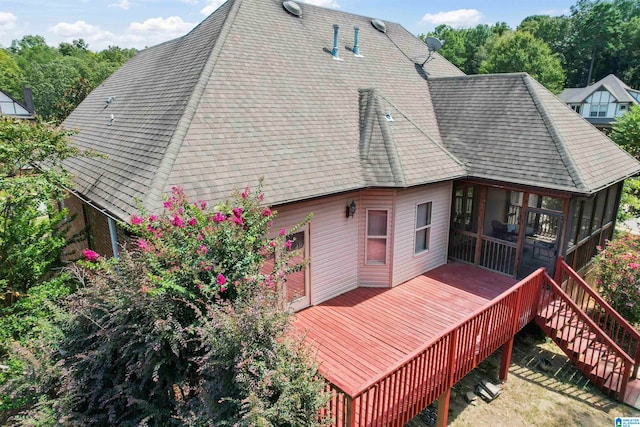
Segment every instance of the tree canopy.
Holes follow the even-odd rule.
[[[560,87],[584,87],[610,74],[615,74],[632,87],[640,87],[640,32],[640,0],[577,0],[567,15],[559,16],[533,15],[525,18],[515,31],[502,22],[492,26],[482,25],[471,28],[456,29],[442,24],[432,32],[419,37],[433,36],[447,41],[440,53],[466,73],[526,71],[533,75],[554,92]],[[535,68],[526,58],[543,52],[540,42],[547,45],[554,59],[544,61],[547,72],[540,74],[541,70]],[[507,50],[504,38],[517,33],[529,33],[535,40],[526,39],[521,35],[511,39],[512,46]],[[558,75],[556,59],[558,60],[564,78],[559,86],[555,83]],[[515,59],[515,63],[500,59],[500,57]],[[537,53],[525,51],[533,47]],[[498,47],[502,52],[493,52]],[[483,60],[485,67],[481,69]]]
[[[481,65],[480,73],[515,72],[525,71],[554,93],[562,92],[564,81],[564,74],[560,61],[556,55],[552,54],[548,45],[527,32],[518,31],[514,32],[507,32],[498,38],[491,52]]]
[[[8,49],[0,49],[0,88],[18,100],[22,99],[22,87],[30,87],[33,92],[36,113],[46,121],[61,122],[82,100],[91,91],[125,62],[138,52],[134,49],[125,49],[110,46],[109,48],[97,53],[89,50],[89,45],[82,39],[60,43],[58,47],[49,46],[41,35],[27,35],[19,40],[14,40]]]

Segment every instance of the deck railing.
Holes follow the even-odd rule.
[[[471,264],[475,263],[475,256],[477,240],[477,233],[453,229],[450,231],[449,256],[453,259]]]
[[[551,277],[544,273],[544,289],[541,294],[538,321],[544,331],[571,357],[574,362],[589,378],[598,387],[614,391],[618,397],[624,396],[633,364],[633,359],[612,340],[573,300]],[[590,350],[593,341],[603,345]],[[578,359],[572,358],[579,353]],[[571,334],[577,335],[572,338]]]
[[[517,243],[486,236],[482,236],[482,241],[480,261],[480,266],[505,274],[513,276],[514,274]]]
[[[640,361],[640,333],[625,319],[616,311],[594,290],[560,257],[557,263],[555,280],[578,307],[584,312],[628,355],[634,360],[632,378],[637,377]]]
[[[330,415],[333,426],[403,426],[447,390],[471,371],[483,360],[505,343],[536,316],[543,279],[544,269],[539,269],[463,321],[453,326],[441,335],[407,357],[398,365],[381,375],[371,383],[355,391],[351,396],[334,386],[328,385],[333,397],[330,403],[333,409],[328,409],[325,413]]]

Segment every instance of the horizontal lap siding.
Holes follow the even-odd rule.
[[[451,196],[452,192],[451,183],[447,182],[399,191],[396,200],[395,234],[394,249],[393,278],[392,282],[394,286],[405,282],[427,271],[446,263],[447,254]],[[431,226],[429,244],[429,251],[414,256],[416,209],[416,204],[427,202],[432,202]]]
[[[359,282],[361,286],[382,287],[386,287],[390,286],[390,266],[393,261],[391,256],[393,245],[394,204],[395,190],[365,190],[361,192],[360,197],[357,214],[359,218],[359,270]],[[386,265],[367,265],[365,256],[366,236],[366,222],[367,209],[379,209],[388,211],[387,250],[386,261]]]
[[[314,213],[310,223],[310,258],[311,304],[315,305],[357,287],[358,281],[357,275],[358,218],[346,218],[346,207],[353,199],[359,207],[357,192],[350,195],[335,196],[283,206],[275,207],[278,213],[273,225],[273,230],[278,230],[283,227],[290,227],[302,221],[310,213]]]

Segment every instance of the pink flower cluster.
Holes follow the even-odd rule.
[[[83,255],[86,260],[90,262],[94,262],[98,260],[99,256],[100,255],[96,252],[88,248],[83,250]]]

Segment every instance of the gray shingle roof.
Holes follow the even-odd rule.
[[[431,93],[440,126],[440,131],[445,144],[467,167],[470,176],[579,193],[589,194],[640,171],[640,164],[591,125],[579,117],[565,104],[527,74],[511,74],[480,75],[452,78],[437,78],[430,80]]]
[[[416,70],[414,62],[427,56],[427,47],[398,24],[388,23],[386,35],[374,29],[367,17],[301,4],[303,18],[289,16],[278,0],[231,0],[182,38],[142,51],[101,85],[65,121],[64,126],[79,129],[76,144],[106,153],[110,159],[77,160],[68,165],[77,174],[77,191],[124,218],[137,209],[137,200],[149,211],[161,206],[160,196],[178,184],[188,193],[205,200],[224,199],[234,187],[243,187],[263,177],[268,202],[276,204],[375,185],[411,185],[464,176],[464,168],[442,149],[435,114],[430,104],[428,83]],[[359,90],[373,87],[379,90],[403,119],[389,126],[398,152],[387,153],[409,159],[402,166],[404,177],[397,180],[372,174],[360,155]],[[463,75],[457,68],[438,56],[425,67],[429,75]],[[327,53],[333,42],[333,24],[340,24],[340,62]],[[360,27],[360,59],[351,52],[354,25]],[[108,95],[117,97],[109,107],[103,108]],[[412,148],[403,139],[408,132]],[[107,127],[111,113],[116,120]],[[433,160],[425,163],[414,161],[427,158]]]
[[[638,101],[630,95],[630,92],[640,93],[639,91],[632,89],[622,81],[612,74],[609,75],[589,86],[581,88],[567,88],[557,96],[566,103],[582,103],[594,92],[602,88],[606,89],[619,103],[633,103],[638,104]]]
[[[525,75],[465,77],[463,73],[437,54],[422,69],[414,64],[423,62],[429,53],[425,45],[398,24],[386,22],[386,34],[374,29],[369,18],[301,3],[302,19],[291,16],[283,8],[280,0],[230,0],[185,36],[142,51],[93,91],[64,122],[64,126],[80,131],[73,139],[82,148],[91,148],[108,155],[108,159],[76,159],[69,162],[69,169],[76,174],[76,191],[124,220],[141,205],[148,211],[158,211],[162,195],[179,185],[193,198],[214,201],[226,198],[233,189],[254,184],[262,177],[268,204],[279,204],[368,187],[405,187],[473,175],[497,180],[583,192],[637,171],[639,166],[602,136],[580,126],[584,123],[564,105]],[[332,59],[333,25],[340,25],[339,48],[342,61]],[[360,59],[352,54],[353,26],[360,27]],[[624,167],[612,171],[595,156],[619,160]],[[599,146],[577,154],[572,152],[594,142]],[[595,162],[602,171],[581,172]],[[556,113],[555,105],[546,109],[547,103],[560,103],[564,109]],[[105,101],[112,95],[116,99],[107,107]],[[394,121],[383,118],[389,112]]]

